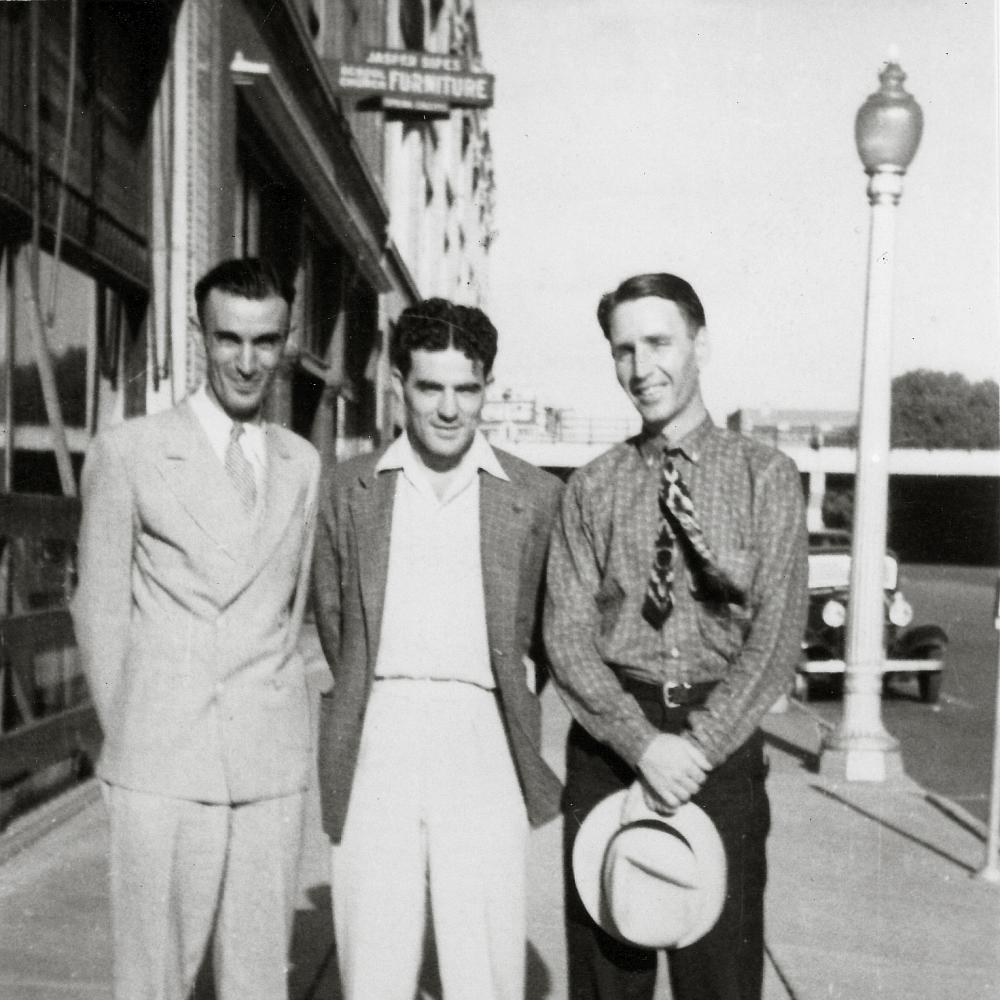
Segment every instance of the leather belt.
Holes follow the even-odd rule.
[[[624,690],[633,695],[639,701],[651,701],[669,709],[697,707],[705,703],[718,681],[694,682],[678,682],[655,683],[641,681],[626,677],[621,679]]]

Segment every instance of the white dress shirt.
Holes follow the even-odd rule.
[[[405,433],[387,449],[376,467],[376,473],[398,469],[391,530],[389,563],[375,676],[465,681],[489,689],[495,688],[488,645],[480,543],[479,470],[502,480],[510,480],[486,440],[477,433],[444,497],[438,498]]]
[[[204,383],[188,399],[190,406],[207,437],[212,449],[224,467],[232,427],[235,423],[209,395]],[[257,494],[256,512],[261,510],[266,480],[266,441],[263,426],[260,422],[244,422],[244,432],[240,437],[238,443],[253,469]]]

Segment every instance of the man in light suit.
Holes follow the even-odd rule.
[[[440,975],[446,1000],[523,1000],[525,961],[525,861],[527,828],[557,814],[561,785],[542,759],[535,656],[541,656],[538,615],[546,548],[560,488],[559,480],[489,446],[477,429],[496,349],[496,331],[482,311],[431,298],[403,311],[394,332],[390,352],[394,390],[405,412],[405,433],[380,454],[359,457],[327,470],[321,490],[314,575],[314,599],[320,638],[333,674],[333,690],[323,698],[320,733],[320,786],[325,828],[332,840],[332,885],[334,920],[345,1000],[413,1000],[418,983],[429,894]]]
[[[187,997],[212,933],[218,1000],[272,1000],[286,996],[286,957],[295,895],[304,794],[310,775],[311,729],[304,663],[295,649],[306,595],[319,462],[315,449],[297,435],[261,419],[264,398],[282,357],[293,292],[259,259],[225,261],[204,275],[194,291],[207,357],[206,385],[171,411],[126,422],[95,437],[84,467],[78,586],[72,609],[82,661],[105,736],[98,770],[110,816],[112,922],[115,1000],[182,1000]]]

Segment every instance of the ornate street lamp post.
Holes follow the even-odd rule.
[[[850,593],[847,621],[845,691],[842,723],[826,742],[821,757],[822,772],[850,780],[881,781],[903,770],[897,741],[885,730],[881,718],[882,675],[884,664],[884,577],[887,519],[892,317],[892,283],[894,259],[894,212],[902,193],[902,178],[917,149],[922,130],[922,109],[903,87],[904,75],[893,50],[879,77],[881,85],[858,110],[855,126],[856,145],[869,180],[867,192],[871,208],[871,217],[854,512]]]

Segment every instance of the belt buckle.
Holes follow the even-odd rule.
[[[663,698],[665,707],[673,709],[683,707],[689,702],[690,698],[691,684],[686,682],[680,683],[667,682],[662,685]],[[675,693],[679,692],[678,696],[680,700],[675,700]]]

